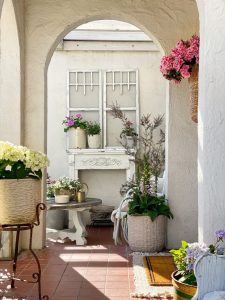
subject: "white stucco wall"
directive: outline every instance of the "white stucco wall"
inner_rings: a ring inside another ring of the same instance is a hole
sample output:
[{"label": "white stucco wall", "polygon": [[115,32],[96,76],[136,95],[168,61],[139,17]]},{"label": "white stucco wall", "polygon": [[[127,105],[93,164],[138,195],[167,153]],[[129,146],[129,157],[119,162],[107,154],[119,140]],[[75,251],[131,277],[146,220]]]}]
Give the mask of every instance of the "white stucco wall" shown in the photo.
[{"label": "white stucco wall", "polygon": [[198,186],[199,208],[199,239],[209,244],[215,242],[215,231],[219,229],[225,229],[225,193],[224,189],[225,159],[225,141],[224,137],[225,127],[225,74],[224,70],[225,60],[225,41],[224,37],[225,33],[225,2],[221,0],[214,2],[204,0],[202,1],[197,1],[199,6],[200,16],[202,22],[200,28],[201,40],[200,63],[200,79],[199,102],[199,126],[198,133],[199,137],[198,152],[199,157],[198,162]]},{"label": "white stucco wall", "polygon": [[21,142],[21,91],[20,84],[21,80],[20,65],[20,48],[19,43],[17,26],[13,4],[11,0],[9,0],[4,2],[2,9],[2,13],[0,23],[0,46],[1,44],[0,53],[0,140],[6,140],[18,144]]},{"label": "white stucco wall", "polygon": [[[167,53],[180,38],[189,38],[193,33],[198,32],[198,13],[195,0],[171,0],[165,4],[164,0],[141,1],[123,0],[95,0],[91,1],[85,0],[63,0],[25,0],[25,44],[26,49],[25,58],[25,87],[24,128],[23,132],[25,144],[45,152],[47,148],[46,132],[47,124],[47,116],[46,103],[47,95],[46,74],[50,58],[60,40],[71,30],[81,24],[92,20],[105,19],[118,19],[135,25],[147,33],[151,33],[155,42]],[[168,199],[173,206],[175,218],[173,230],[169,230],[168,239],[170,246],[179,246],[181,235],[183,239],[196,240],[197,219],[192,214],[193,209],[197,209],[197,196],[196,192],[197,180],[197,172],[196,159],[197,155],[196,136],[193,132],[192,125],[185,121],[190,117],[186,109],[187,101],[188,85],[183,83],[178,92],[177,87],[171,87],[171,96],[169,108],[168,138],[168,150],[174,148],[178,137],[181,151],[168,153],[168,169],[174,175],[168,183]],[[192,155],[183,168],[179,164],[185,159],[190,151]],[[192,216],[192,221],[185,224],[180,216]],[[187,137],[193,146],[192,151],[186,146]],[[179,185],[174,184],[181,178],[183,178]],[[180,110],[185,118],[180,118]],[[178,107],[172,104],[180,103]],[[190,235],[186,236],[186,232],[193,234]],[[182,134],[178,133],[182,127]],[[181,126],[184,121],[186,126]],[[180,207],[175,205],[180,202]],[[184,208],[181,209],[182,203]]]},{"label": "white stucco wall", "polygon": [[[66,135],[63,131],[62,121],[66,115],[67,85],[67,74],[68,70],[80,70],[97,69],[101,70],[114,69],[139,69],[140,115],[151,113],[152,115],[165,114],[166,100],[166,82],[159,71],[159,67],[161,55],[159,51],[148,51],[150,52],[141,51],[56,51],[53,56],[49,66],[48,77],[48,148],[47,152],[51,162],[48,172],[51,177],[58,178],[59,176],[68,175],[68,159],[66,151]],[[120,186],[126,181],[126,175],[125,171],[112,171],[84,171],[80,172],[79,177],[89,185],[89,196],[102,198],[104,204],[113,205],[117,207],[121,200],[119,192]],[[96,44],[92,41],[92,50]],[[119,119],[117,124],[120,125]]]}]

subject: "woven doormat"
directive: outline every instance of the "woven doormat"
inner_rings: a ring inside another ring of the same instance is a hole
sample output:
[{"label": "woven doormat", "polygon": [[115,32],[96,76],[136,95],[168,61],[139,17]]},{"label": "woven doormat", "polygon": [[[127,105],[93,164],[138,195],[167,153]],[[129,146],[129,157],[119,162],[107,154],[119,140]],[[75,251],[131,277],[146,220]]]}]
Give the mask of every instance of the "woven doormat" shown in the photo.
[{"label": "woven doormat", "polygon": [[159,257],[163,256],[164,257],[171,256],[170,254],[163,252],[161,253],[132,253],[133,259],[133,269],[134,277],[135,289],[133,293],[132,292],[132,297],[153,300],[171,300],[173,299],[173,295],[174,289],[172,286],[153,286],[149,284],[148,277],[146,271],[144,260],[144,257],[148,256],[155,256]]},{"label": "woven doormat", "polygon": [[148,280],[150,285],[155,286],[172,286],[171,278],[171,274],[175,271],[175,267],[173,259],[171,256],[147,256],[143,258],[144,260],[144,264],[147,277]]}]

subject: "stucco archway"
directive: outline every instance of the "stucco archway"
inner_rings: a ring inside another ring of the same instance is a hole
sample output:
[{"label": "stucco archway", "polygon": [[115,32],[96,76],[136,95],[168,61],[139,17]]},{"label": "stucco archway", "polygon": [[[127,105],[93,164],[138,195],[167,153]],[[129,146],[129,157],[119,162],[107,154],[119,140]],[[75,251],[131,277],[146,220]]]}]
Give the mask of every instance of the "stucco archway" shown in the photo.
[{"label": "stucco archway", "polygon": [[[198,32],[198,13],[195,1],[184,1],[174,0],[165,5],[165,1],[139,1],[135,2],[130,0],[122,1],[108,1],[104,0],[84,1],[77,1],[67,0],[62,2],[58,0],[54,1],[34,0],[25,2],[26,14],[25,32],[26,36],[26,72],[25,85],[26,89],[25,106],[25,121],[24,136],[25,144],[34,148],[44,151],[46,150],[46,71],[52,53],[60,39],[73,28],[83,23],[97,19],[115,19],[125,21],[138,27],[146,33],[150,33],[158,41],[165,52],[169,51],[180,38],[189,38],[193,33]],[[197,240],[197,126],[191,122],[189,115],[189,88],[187,82],[183,82],[179,87],[171,86],[168,94],[170,99],[168,102],[169,122],[167,129],[168,143],[168,158],[167,162],[168,172],[168,198],[175,216],[175,220],[169,223],[168,236],[169,247],[176,247],[182,238],[191,241]],[[186,147],[187,143],[191,146],[191,151]],[[192,222],[188,221],[192,215]]]}]

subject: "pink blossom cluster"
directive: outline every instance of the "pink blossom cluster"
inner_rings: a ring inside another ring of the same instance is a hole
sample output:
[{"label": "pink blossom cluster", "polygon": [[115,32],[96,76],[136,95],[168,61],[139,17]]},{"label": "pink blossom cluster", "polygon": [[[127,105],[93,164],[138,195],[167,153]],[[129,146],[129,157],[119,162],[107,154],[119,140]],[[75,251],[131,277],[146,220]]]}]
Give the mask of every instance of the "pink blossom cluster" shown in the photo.
[{"label": "pink blossom cluster", "polygon": [[175,48],[172,49],[170,54],[162,57],[160,65],[160,70],[165,78],[174,82],[178,83],[184,78],[189,78],[191,74],[193,66],[196,64],[199,64],[199,44],[200,40],[197,35],[193,35],[190,40],[184,41],[182,40],[177,43]]}]

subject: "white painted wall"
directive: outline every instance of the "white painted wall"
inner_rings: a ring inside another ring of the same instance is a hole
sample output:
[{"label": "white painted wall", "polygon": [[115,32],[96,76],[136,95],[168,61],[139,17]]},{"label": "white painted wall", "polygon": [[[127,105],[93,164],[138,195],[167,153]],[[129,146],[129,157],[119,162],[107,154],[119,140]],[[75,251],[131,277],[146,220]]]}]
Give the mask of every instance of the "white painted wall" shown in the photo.
[{"label": "white painted wall", "polygon": [[[48,170],[49,175],[54,178],[68,174],[68,158],[66,152],[66,135],[63,131],[62,121],[66,115],[66,97],[67,71],[70,69],[77,69],[81,70],[96,69],[104,70],[111,69],[138,69],[140,80],[140,115],[150,113],[153,115],[161,114],[165,114],[166,100],[166,82],[159,71],[159,67],[161,55],[159,51],[69,51],[56,51],[53,56],[49,66],[48,77],[48,154],[51,164]],[[84,171],[80,172],[79,176],[82,181],[87,183],[89,187],[89,196],[102,198],[104,204],[118,206],[121,200],[119,192],[120,186],[126,181],[126,176],[125,171],[113,170],[115,171]],[[91,49],[95,49],[95,44],[93,41]],[[74,44],[76,42],[67,42],[67,49],[69,48],[68,43]],[[119,119],[117,124],[120,125]]]},{"label": "white painted wall", "polygon": [[13,4],[11,0],[4,1],[0,23],[0,46],[1,44],[0,53],[0,140],[9,141],[18,144],[21,142],[21,93],[20,84],[21,80],[20,59],[20,47],[19,43],[17,26]]},{"label": "white painted wall", "polygon": [[225,140],[224,136],[225,128],[225,74],[224,70],[225,60],[225,2],[221,0],[214,2],[204,0],[202,1],[197,1],[199,6],[200,16],[202,21],[200,29],[201,38],[200,65],[200,79],[199,102],[199,124],[198,133],[199,137],[198,150],[198,186],[199,208],[199,239],[209,244],[215,242],[215,231],[219,229],[225,229],[225,186],[224,182],[225,166]]}]

